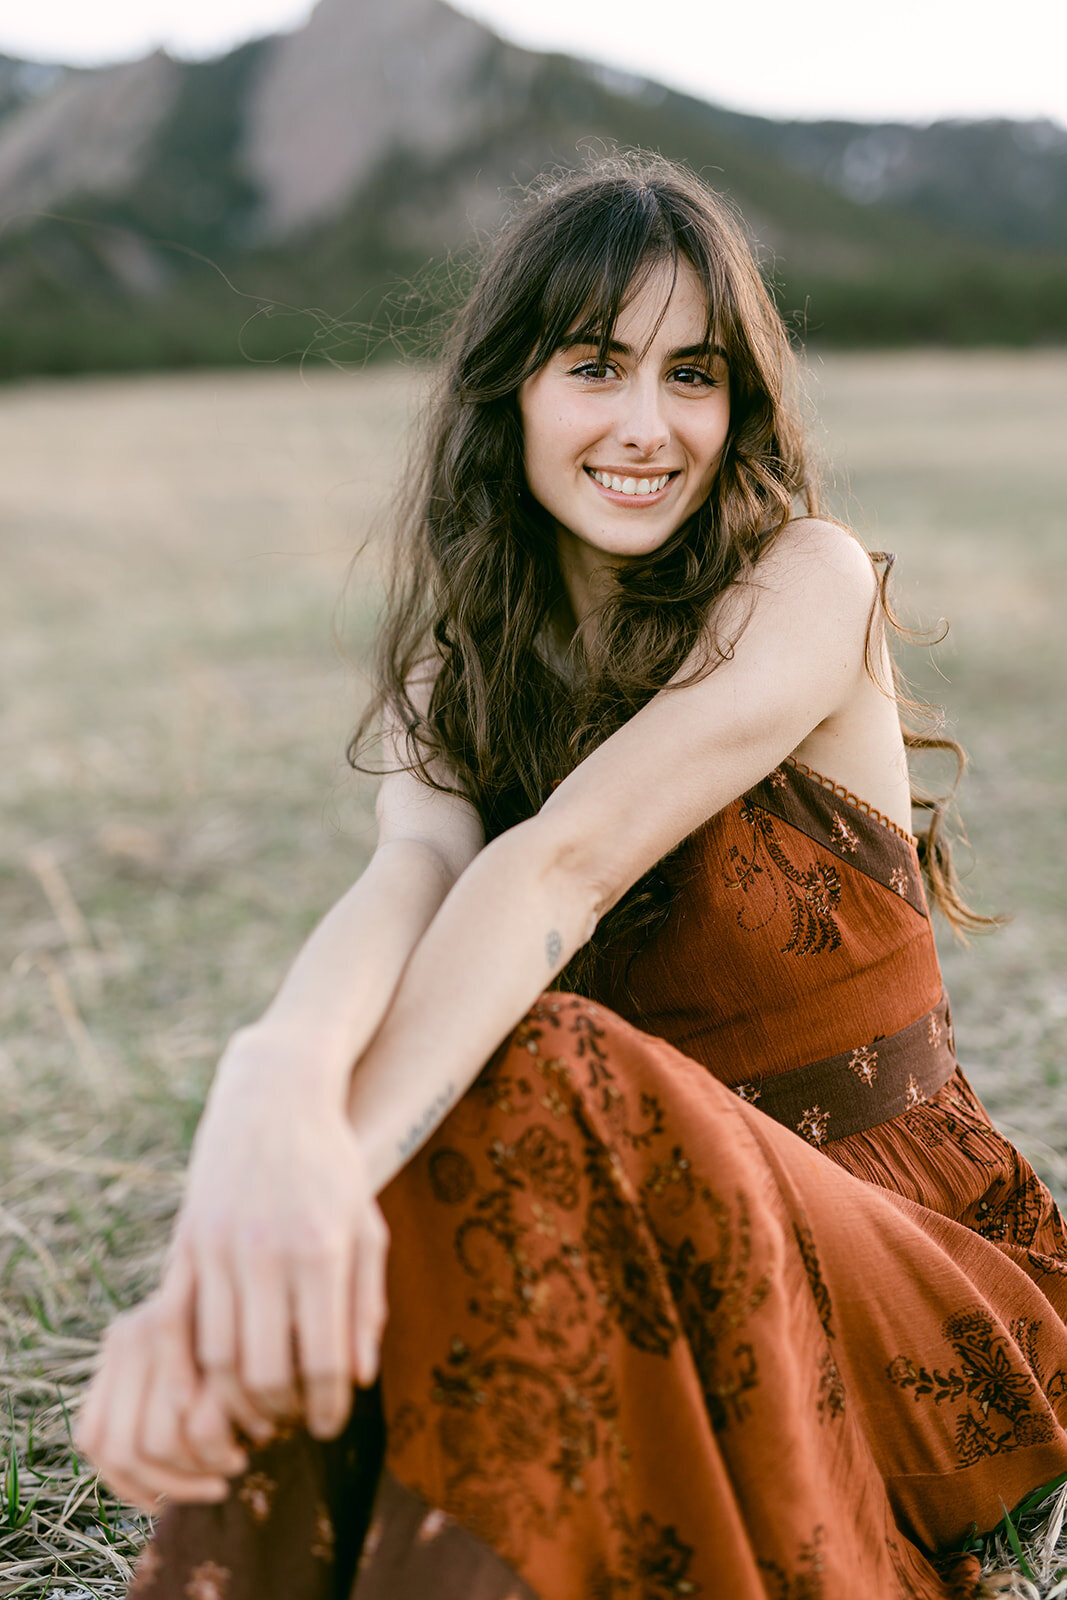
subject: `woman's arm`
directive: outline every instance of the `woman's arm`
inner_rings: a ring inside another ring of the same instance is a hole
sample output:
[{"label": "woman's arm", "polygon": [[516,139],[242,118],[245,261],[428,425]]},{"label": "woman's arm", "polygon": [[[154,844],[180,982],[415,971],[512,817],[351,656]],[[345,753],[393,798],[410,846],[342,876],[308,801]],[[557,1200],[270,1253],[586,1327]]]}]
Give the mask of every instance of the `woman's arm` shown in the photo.
[{"label": "woman's arm", "polygon": [[788,528],[756,571],[759,582],[751,617],[732,657],[702,681],[659,695],[599,747],[566,779],[536,817],[501,836],[484,849],[456,884],[413,954],[385,1022],[354,1073],[349,1111],[377,1193],[403,1165],[470,1085],[482,1065],[626,890],[702,822],[760,779],[817,727],[834,719],[870,688],[863,661],[866,626],[876,581],[868,556],[850,536],[829,524],[808,523]]},{"label": "woman's arm", "polygon": [[[382,783],[378,803],[379,845],[366,871],[314,930],[261,1020],[235,1034],[223,1055],[194,1144],[189,1180],[162,1283],[155,1295],[113,1323],[79,1422],[79,1445],[121,1496],[150,1510],[161,1492],[185,1500],[220,1498],[244,1459],[234,1440],[233,1423],[262,1442],[277,1414],[302,1414],[317,1434],[334,1434],[348,1413],[353,1375],[368,1383],[375,1370],[378,1326],[384,1318],[383,1274],[386,1237],[343,1106],[353,1061],[380,1025],[412,949],[483,840],[474,808],[396,769]],[[299,1388],[291,1350],[294,1331],[299,1339]],[[363,1312],[356,1331],[349,1301],[354,1294]]]},{"label": "woman's arm", "polygon": [[[452,886],[482,846],[483,834],[475,809],[460,798],[430,789],[411,772],[397,768],[383,778],[377,800],[378,844],[367,869],[310,934],[272,1001],[258,1021],[236,1033],[220,1063],[212,1088],[213,1099],[249,1076],[262,1088],[268,1078],[271,1093],[294,1087],[302,1098],[343,1105],[352,1067],[378,1029],[388,1009],[408,959]],[[390,741],[393,760],[400,761],[394,741]]]}]

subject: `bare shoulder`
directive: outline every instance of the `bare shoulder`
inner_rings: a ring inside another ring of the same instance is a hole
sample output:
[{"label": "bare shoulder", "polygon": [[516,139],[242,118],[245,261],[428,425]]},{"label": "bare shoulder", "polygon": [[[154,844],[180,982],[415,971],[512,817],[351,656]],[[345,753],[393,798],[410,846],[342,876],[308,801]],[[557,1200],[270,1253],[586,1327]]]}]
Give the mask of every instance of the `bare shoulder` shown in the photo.
[{"label": "bare shoulder", "polygon": [[742,628],[751,648],[759,639],[767,643],[800,636],[863,644],[877,596],[878,574],[869,554],[853,532],[837,523],[812,516],[792,520],[778,532],[758,559],[752,572],[722,595],[713,618],[715,630]]},{"label": "bare shoulder", "polygon": [[795,518],[786,524],[757,563],[756,573],[775,587],[797,583],[830,585],[844,597],[851,594],[870,601],[877,585],[877,573],[870,555],[856,535],[839,523],[815,517]]}]

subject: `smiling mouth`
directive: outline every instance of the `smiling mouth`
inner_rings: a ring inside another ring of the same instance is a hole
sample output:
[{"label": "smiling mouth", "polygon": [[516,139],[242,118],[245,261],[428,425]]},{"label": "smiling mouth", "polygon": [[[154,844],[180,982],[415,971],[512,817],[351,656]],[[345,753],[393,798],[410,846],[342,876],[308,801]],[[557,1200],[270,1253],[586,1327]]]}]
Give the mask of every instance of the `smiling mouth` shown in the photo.
[{"label": "smiling mouth", "polygon": [[599,487],[613,495],[647,503],[651,499],[660,497],[679,472],[673,471],[652,475],[648,474],[632,475],[613,474],[586,466],[585,471]]}]

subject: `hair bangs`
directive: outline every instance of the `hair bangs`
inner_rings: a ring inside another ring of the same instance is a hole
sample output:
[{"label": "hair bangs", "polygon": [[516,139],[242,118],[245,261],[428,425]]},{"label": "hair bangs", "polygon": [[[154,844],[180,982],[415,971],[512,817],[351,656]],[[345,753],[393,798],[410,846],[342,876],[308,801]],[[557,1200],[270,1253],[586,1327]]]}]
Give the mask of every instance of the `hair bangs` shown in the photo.
[{"label": "hair bangs", "polygon": [[540,332],[529,359],[527,376],[539,370],[563,344],[577,341],[596,346],[599,360],[606,360],[614,329],[624,307],[642,290],[660,265],[671,263],[671,281],[650,339],[654,338],[666,311],[678,272],[680,253],[677,239],[654,188],[605,184],[598,203],[572,208],[572,215],[559,217],[555,238],[556,254],[545,282],[537,319]]}]

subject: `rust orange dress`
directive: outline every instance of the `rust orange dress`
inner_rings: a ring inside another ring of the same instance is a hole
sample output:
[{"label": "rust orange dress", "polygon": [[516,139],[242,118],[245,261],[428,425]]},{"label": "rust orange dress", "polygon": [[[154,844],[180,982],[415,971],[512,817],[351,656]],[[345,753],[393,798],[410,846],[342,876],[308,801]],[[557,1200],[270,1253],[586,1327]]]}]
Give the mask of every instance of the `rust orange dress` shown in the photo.
[{"label": "rust orange dress", "polygon": [[222,1507],[171,1509],[144,1555],[132,1593],[140,1600],[919,1600],[973,1594],[977,1561],[950,1557],[974,1526],[986,1530],[1029,1491],[1067,1471],[1067,1233],[1047,1188],[990,1122],[959,1069],[913,838],[792,759],[697,830],[680,853],[681,884],[665,928],[637,949],[612,951],[591,997],[545,994],[381,1200],[393,1233],[381,1386],[360,1395],[346,1435],[326,1446],[297,1431],[257,1455]]}]

